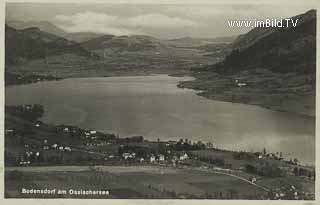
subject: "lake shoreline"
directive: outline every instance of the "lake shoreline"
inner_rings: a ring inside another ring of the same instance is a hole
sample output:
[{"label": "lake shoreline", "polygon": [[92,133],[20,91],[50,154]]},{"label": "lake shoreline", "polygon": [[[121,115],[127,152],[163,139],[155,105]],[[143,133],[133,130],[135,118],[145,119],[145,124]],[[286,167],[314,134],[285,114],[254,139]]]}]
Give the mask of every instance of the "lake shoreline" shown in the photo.
[{"label": "lake shoreline", "polygon": [[[190,76],[194,77],[196,80],[179,82],[178,87],[183,88],[193,89],[198,91],[197,95],[212,100],[250,105],[256,106],[275,111],[284,112],[315,118],[315,96],[312,90],[307,93],[296,93],[290,90],[279,93],[275,88],[267,89],[254,85],[256,83],[250,83],[250,78],[259,78],[260,75],[248,74],[244,77],[239,77],[238,75],[228,76],[218,75],[217,73],[209,72],[192,73]],[[244,87],[238,86],[236,82],[234,82],[236,78],[242,79]],[[262,80],[263,84],[267,80]],[[268,74],[272,76],[277,74]],[[279,77],[277,75],[273,78]],[[272,90],[276,90],[273,93]]]},{"label": "lake shoreline", "polygon": [[[5,87],[17,85],[24,85],[34,83],[49,81],[54,81],[66,79],[79,78],[92,78],[101,77],[105,78],[112,77],[127,77],[148,76],[163,75],[167,75],[171,77],[191,77],[195,79],[188,81],[179,81],[177,85],[178,88],[184,88],[193,90],[197,91],[196,95],[212,100],[226,102],[245,104],[246,105],[256,106],[274,111],[283,112],[309,117],[315,118],[315,110],[311,111],[309,110],[294,110],[296,109],[285,105],[281,106],[272,104],[272,102],[257,102],[255,95],[252,95],[252,100],[248,100],[248,93],[237,93],[237,98],[233,98],[235,97],[229,93],[223,94],[225,93],[214,94],[207,90],[208,89],[202,86],[198,87],[198,82],[197,85],[193,85],[197,80],[202,78],[191,72],[175,72],[170,73],[166,72],[162,73],[144,72],[139,72],[132,74],[127,72],[109,75],[85,76],[76,76],[78,75],[73,76],[54,78],[50,75],[48,75],[46,80],[46,75],[34,75],[37,77],[44,77],[40,80],[36,80],[32,82],[28,82],[12,84],[5,85]],[[215,85],[214,81],[210,83]],[[220,87],[219,83],[216,84]],[[226,84],[225,86],[231,87]]]}]

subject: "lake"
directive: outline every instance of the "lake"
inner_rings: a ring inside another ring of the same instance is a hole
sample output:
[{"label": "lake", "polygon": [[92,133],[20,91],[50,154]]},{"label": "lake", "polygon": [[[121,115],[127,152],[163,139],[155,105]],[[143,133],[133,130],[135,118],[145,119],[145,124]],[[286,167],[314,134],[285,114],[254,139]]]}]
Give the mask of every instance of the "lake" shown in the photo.
[{"label": "lake", "polygon": [[314,164],[315,156],[315,118],[288,113],[273,111],[255,106],[210,100],[198,96],[194,90],[177,88],[178,81],[193,79],[189,77],[172,77],[165,75],[153,75],[149,76],[112,77],[98,78],[72,78],[59,81],[41,82],[34,84],[11,86],[5,88],[6,105],[31,104],[35,103],[44,105],[45,114],[42,120],[49,123],[58,124],[68,124],[118,134],[122,137],[136,135],[141,135],[150,140],[166,140],[170,139],[175,140],[188,138],[194,141],[200,140],[213,142],[218,148],[252,151],[262,151],[264,147],[270,152],[282,152],[285,158],[292,159],[296,157],[305,163]]}]

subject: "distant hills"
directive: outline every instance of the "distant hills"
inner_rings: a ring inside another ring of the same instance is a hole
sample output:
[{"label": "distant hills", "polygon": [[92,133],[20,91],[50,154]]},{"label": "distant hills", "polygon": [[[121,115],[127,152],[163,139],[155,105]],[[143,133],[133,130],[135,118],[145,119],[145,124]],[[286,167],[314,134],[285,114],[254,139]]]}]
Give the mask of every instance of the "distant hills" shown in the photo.
[{"label": "distant hills", "polygon": [[50,33],[55,35],[58,36],[62,37],[66,35],[66,32],[53,24],[47,21],[7,21],[6,23],[8,26],[18,30],[23,30],[23,29],[35,27],[44,32]]},{"label": "distant hills", "polygon": [[100,34],[92,32],[87,32],[69,33],[49,22],[45,21],[13,21],[7,20],[6,25],[6,64],[11,72],[35,72],[39,74],[58,74],[70,76],[77,75],[86,76],[90,74],[95,76],[116,74],[121,73],[146,73],[150,72],[165,73],[163,72],[176,73],[178,69],[184,73],[189,71],[193,67],[209,65],[222,60],[227,53],[229,53],[231,43],[236,37],[206,38],[195,38],[189,37],[167,40],[145,35],[126,35],[118,36],[107,34]]},{"label": "distant hills", "polygon": [[64,53],[70,53],[82,56],[90,57],[92,54],[86,50],[81,47],[78,43],[71,41],[47,32],[42,31],[38,28],[34,27],[18,30],[6,25],[5,28],[5,47],[6,45],[5,54],[6,65],[20,63],[28,60],[45,58],[46,56],[57,55]]},{"label": "distant hills", "polygon": [[168,44],[173,46],[180,47],[193,47],[202,46],[210,44],[225,43],[231,43],[238,37],[236,36],[228,36],[226,37],[207,38],[198,38],[186,37],[168,40]]},{"label": "distant hills", "polygon": [[296,27],[291,26],[287,28],[256,28],[245,34],[238,37],[233,44],[233,51],[223,62],[216,65],[215,68],[223,72],[230,73],[234,73],[242,70],[246,70],[256,68],[266,68],[276,72],[283,72],[315,73],[316,53],[316,10],[311,10],[303,14],[291,18],[294,19],[298,19],[298,23]]},{"label": "distant hills", "polygon": [[78,43],[86,41],[90,39],[98,37],[103,35],[104,34],[100,34],[91,32],[80,32],[70,33],[66,32],[53,24],[47,21],[9,21],[8,20],[7,25],[18,30],[35,27],[39,28],[41,31],[53,34],[57,36],[62,37],[68,40],[78,42]]},{"label": "distant hills", "polygon": [[81,43],[82,46],[87,49],[91,51],[103,50],[108,52],[121,52],[125,51],[130,52],[142,52],[146,51],[159,52],[163,49],[165,49],[169,46],[165,43],[165,41],[160,40],[150,36],[142,35],[121,36],[105,35],[104,36],[98,37]]}]

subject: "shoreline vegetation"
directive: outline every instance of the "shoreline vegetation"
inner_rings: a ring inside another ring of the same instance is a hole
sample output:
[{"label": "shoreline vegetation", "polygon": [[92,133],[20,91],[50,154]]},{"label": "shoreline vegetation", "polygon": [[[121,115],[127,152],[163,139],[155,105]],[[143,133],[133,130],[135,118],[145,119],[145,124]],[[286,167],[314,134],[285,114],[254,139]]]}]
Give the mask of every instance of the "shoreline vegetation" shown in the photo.
[{"label": "shoreline vegetation", "polygon": [[[265,149],[260,152],[246,152],[226,150],[217,147],[210,142],[193,142],[187,139],[183,139],[176,141],[163,141],[159,139],[155,141],[144,140],[143,136],[120,137],[115,134],[110,134],[88,129],[80,128],[76,126],[47,124],[38,120],[45,113],[42,105],[23,105],[19,106],[6,106],[5,111],[5,167],[6,197],[29,197],[15,191],[24,188],[47,188],[40,184],[50,184],[52,180],[60,179],[59,186],[67,186],[72,181],[79,180],[83,182],[90,180],[92,174],[92,181],[99,181],[99,177],[109,186],[111,198],[204,198],[227,199],[237,198],[252,199],[314,199],[315,168],[311,166],[303,166],[298,159],[286,160],[281,152],[269,153]],[[163,182],[164,187],[159,186],[159,177],[180,178],[181,182],[177,182],[181,186],[171,186],[167,180]],[[137,190],[131,186],[130,180],[138,180],[139,176],[144,183],[140,181],[137,185]],[[213,189],[222,178],[227,187],[219,189],[222,184]],[[69,169],[70,166],[81,167],[86,166],[85,170]],[[99,185],[92,184],[90,188],[99,188]],[[210,184],[207,179],[216,178]],[[22,187],[18,184],[23,184],[28,187]],[[47,172],[41,171],[42,166]],[[180,184],[187,182],[188,186]],[[61,198],[61,195],[51,196]],[[39,185],[36,180],[42,181]],[[57,166],[61,168],[52,169]],[[36,197],[46,197],[40,195]]]},{"label": "shoreline vegetation", "polygon": [[7,72],[5,72],[5,86],[13,85],[17,85],[30,84],[45,81],[55,81],[63,79],[64,78],[59,77],[55,77],[51,75],[41,75],[30,73],[26,74],[22,74]]},{"label": "shoreline vegetation", "polygon": [[286,112],[315,118],[315,80],[313,76],[305,75],[301,75],[297,76],[293,73],[285,74],[274,73],[264,69],[255,69],[257,70],[246,71],[232,75],[222,75],[216,72],[208,71],[195,71],[190,75],[196,79],[192,81],[183,81],[178,84],[178,88],[186,88],[199,91],[197,95],[213,100],[235,103],[239,103],[258,106],[275,111]]}]

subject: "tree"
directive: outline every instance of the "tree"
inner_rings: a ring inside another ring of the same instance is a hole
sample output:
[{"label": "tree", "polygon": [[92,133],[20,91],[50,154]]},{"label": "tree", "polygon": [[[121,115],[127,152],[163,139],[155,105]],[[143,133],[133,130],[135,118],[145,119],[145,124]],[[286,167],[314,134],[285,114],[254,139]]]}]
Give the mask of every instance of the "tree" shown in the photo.
[{"label": "tree", "polygon": [[299,171],[298,167],[294,167],[294,168],[293,172],[295,176],[298,176],[299,175]]}]

